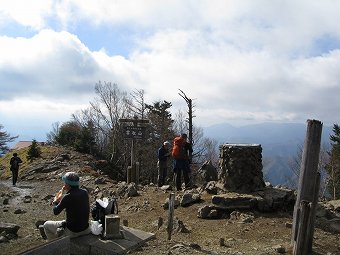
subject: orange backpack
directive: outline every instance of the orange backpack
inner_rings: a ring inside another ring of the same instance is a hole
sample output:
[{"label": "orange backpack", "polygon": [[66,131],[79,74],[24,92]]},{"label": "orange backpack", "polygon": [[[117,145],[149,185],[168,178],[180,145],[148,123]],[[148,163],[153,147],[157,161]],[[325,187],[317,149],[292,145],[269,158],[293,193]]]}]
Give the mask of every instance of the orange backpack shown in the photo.
[{"label": "orange backpack", "polygon": [[176,159],[185,159],[186,157],[185,144],[186,142],[184,138],[180,137],[176,137],[173,142],[172,155],[173,158]]}]

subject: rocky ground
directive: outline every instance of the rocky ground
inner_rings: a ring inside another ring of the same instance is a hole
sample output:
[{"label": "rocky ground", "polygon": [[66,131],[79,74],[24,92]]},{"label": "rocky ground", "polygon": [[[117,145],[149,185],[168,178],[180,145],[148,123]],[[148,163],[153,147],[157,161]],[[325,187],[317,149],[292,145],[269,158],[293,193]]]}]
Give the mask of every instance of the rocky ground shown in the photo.
[{"label": "rocky ground", "polygon": [[[82,155],[61,147],[43,151],[42,158],[31,162],[24,162],[17,187],[12,187],[8,169],[0,169],[1,178],[0,183],[0,223],[13,223],[20,227],[14,236],[3,231],[0,235],[0,254],[18,254],[30,248],[48,242],[41,238],[35,223],[39,220],[54,219],[61,219],[65,217],[63,213],[57,217],[53,215],[49,204],[54,195],[62,185],[60,178],[62,174],[68,171],[78,171],[81,175],[81,184],[89,190],[92,203],[96,198],[113,196],[118,197],[119,212],[121,222],[127,220],[130,227],[157,234],[155,238],[137,250],[130,252],[132,254],[232,254],[236,255],[247,254],[291,254],[289,247],[291,236],[291,229],[292,215],[291,211],[280,210],[279,212],[263,213],[254,210],[231,212],[215,219],[202,219],[197,216],[200,208],[211,205],[212,195],[200,189],[200,199],[187,206],[178,206],[175,210],[174,215],[176,219],[173,233],[170,241],[164,223],[162,226],[160,218],[166,223],[168,212],[163,206],[171,191],[161,189],[153,185],[133,187],[138,190],[135,190],[123,183],[118,183],[101,175],[95,170],[97,162],[88,155]],[[313,247],[313,254],[340,254],[340,235],[322,226],[327,225],[324,221],[331,213],[324,209],[324,218],[319,219],[320,224],[316,224]],[[6,166],[8,158],[2,158],[0,164]],[[176,193],[179,200],[183,197],[184,191]]]}]

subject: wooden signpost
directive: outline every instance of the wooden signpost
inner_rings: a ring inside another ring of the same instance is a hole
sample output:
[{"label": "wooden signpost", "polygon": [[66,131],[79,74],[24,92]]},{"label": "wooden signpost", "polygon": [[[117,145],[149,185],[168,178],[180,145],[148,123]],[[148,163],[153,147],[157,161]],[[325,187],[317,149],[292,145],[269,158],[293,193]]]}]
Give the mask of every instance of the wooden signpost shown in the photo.
[{"label": "wooden signpost", "polygon": [[145,124],[146,124],[150,123],[148,119],[140,119],[136,116],[132,119],[120,119],[119,121],[122,123],[126,123],[126,126],[123,127],[124,133],[123,135],[124,139],[131,140],[131,161],[130,165],[127,170],[127,183],[129,183],[133,182],[137,184],[139,183],[139,162],[135,162],[134,147],[136,140],[140,140],[144,138],[145,132]]}]

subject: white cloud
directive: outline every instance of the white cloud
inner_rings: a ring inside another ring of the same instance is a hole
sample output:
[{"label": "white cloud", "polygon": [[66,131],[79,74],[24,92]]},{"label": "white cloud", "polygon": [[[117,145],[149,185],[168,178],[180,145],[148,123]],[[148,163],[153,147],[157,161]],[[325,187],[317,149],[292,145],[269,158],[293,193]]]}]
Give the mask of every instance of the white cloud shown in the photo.
[{"label": "white cloud", "polygon": [[[34,29],[41,29],[45,27],[45,20],[48,16],[52,14],[52,10],[53,0],[30,0],[29,2],[21,0],[13,0],[9,1],[5,0],[0,0],[0,13],[2,17],[2,22],[0,21],[0,26],[1,28],[1,23],[5,22],[5,20],[12,20],[24,26],[30,27]],[[4,26],[7,24],[2,24]]]},{"label": "white cloud", "polygon": [[[178,94],[180,88],[196,103],[196,123],[206,125],[233,120],[280,121],[304,122],[309,118],[331,123],[339,122],[338,115],[339,109],[336,96],[340,91],[340,79],[337,73],[340,66],[340,54],[335,44],[331,49],[319,47],[317,43],[320,39],[340,41],[339,13],[340,2],[331,0],[319,1],[198,1],[156,1],[113,1],[70,0],[66,1],[34,1],[32,5],[22,4],[22,8],[16,9],[11,5],[1,5],[0,13],[5,14],[1,21],[3,27],[8,19],[37,30],[36,35],[28,38],[0,35],[0,84],[1,88],[0,103],[4,113],[4,105],[1,100],[14,100],[11,105],[18,105],[18,100],[29,104],[24,99],[42,103],[44,109],[65,107],[69,105],[72,110],[76,109],[75,99],[82,106],[94,98],[94,84],[100,80],[117,83],[123,90],[144,89],[149,103],[159,100],[171,101],[175,109],[181,108],[186,111],[184,100]],[[106,28],[116,27],[115,32],[129,30],[128,38],[133,38],[134,48],[130,48],[126,57],[117,55],[110,56],[105,50],[95,51],[87,44],[96,41],[100,44],[101,37],[82,40],[76,29],[85,25],[105,32]],[[65,30],[57,33],[60,23]],[[39,112],[38,105],[30,107]],[[65,109],[57,112],[70,112]]]},{"label": "white cloud", "polygon": [[1,87],[7,88],[1,96],[1,98],[11,98],[15,96],[22,95],[29,97],[33,95],[43,95],[53,98],[68,98],[77,95],[81,98],[84,94],[92,93],[96,76],[100,70],[97,62],[90,51],[79,41],[77,37],[66,32],[57,33],[51,30],[43,30],[32,38],[18,38],[0,37],[0,54],[2,57],[0,61]]}]

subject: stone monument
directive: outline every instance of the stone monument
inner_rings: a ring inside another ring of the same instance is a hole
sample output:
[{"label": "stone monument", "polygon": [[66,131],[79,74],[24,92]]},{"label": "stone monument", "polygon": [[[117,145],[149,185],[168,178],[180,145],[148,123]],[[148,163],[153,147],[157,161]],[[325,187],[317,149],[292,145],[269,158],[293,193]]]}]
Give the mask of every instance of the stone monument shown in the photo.
[{"label": "stone monument", "polygon": [[224,144],[220,146],[219,165],[220,170],[219,175],[219,180],[222,184],[225,189],[229,191],[237,192],[242,193],[248,193],[259,190],[263,190],[265,188],[265,184],[263,178],[262,167],[262,149],[261,145],[257,144]]}]

